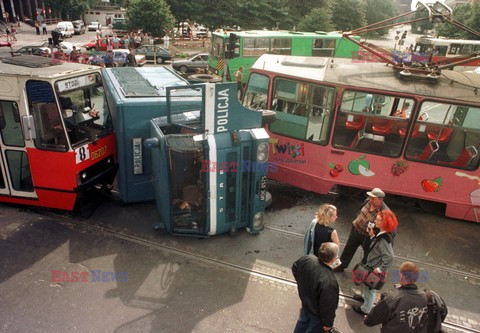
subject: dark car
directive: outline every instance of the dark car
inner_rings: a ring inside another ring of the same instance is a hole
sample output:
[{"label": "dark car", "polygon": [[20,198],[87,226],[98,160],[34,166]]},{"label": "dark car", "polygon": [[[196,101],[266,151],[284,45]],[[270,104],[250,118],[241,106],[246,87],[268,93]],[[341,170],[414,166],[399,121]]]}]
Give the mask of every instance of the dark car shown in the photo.
[{"label": "dark car", "polygon": [[74,27],[74,34],[77,35],[84,34],[86,32],[86,28],[84,22],[80,20],[77,20],[72,22]]},{"label": "dark car", "polygon": [[47,41],[46,43],[38,45],[26,46],[20,48],[15,51],[14,50],[14,55],[43,55],[46,50],[50,55],[50,50],[48,46],[49,46]]},{"label": "dark car", "polygon": [[183,73],[194,72],[195,72],[197,68],[204,69],[206,69],[208,65],[207,61],[208,59],[208,54],[206,53],[202,53],[194,56],[189,59],[185,60],[175,60],[172,65],[173,68]]},{"label": "dark car", "polygon": [[155,45],[142,45],[136,49],[135,52],[137,54],[145,55],[147,61],[152,61],[156,58],[157,63],[162,63],[168,60],[172,60],[172,55],[169,50],[166,49],[162,47]]}]

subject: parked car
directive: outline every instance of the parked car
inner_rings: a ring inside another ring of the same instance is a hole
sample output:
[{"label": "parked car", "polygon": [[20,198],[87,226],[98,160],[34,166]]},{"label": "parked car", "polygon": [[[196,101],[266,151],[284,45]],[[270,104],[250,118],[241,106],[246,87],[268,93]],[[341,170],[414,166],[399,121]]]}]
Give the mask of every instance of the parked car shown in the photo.
[{"label": "parked car", "polygon": [[137,54],[145,55],[147,61],[152,61],[156,58],[157,63],[162,63],[168,60],[172,60],[172,55],[170,51],[162,47],[155,45],[142,45],[136,49],[135,52]]},{"label": "parked car", "polygon": [[58,23],[56,27],[60,32],[62,36],[62,38],[68,38],[73,36],[75,32],[72,22],[68,21],[67,21],[58,22]]},{"label": "parked car", "polygon": [[14,56],[23,55],[42,55],[46,50],[50,55],[50,50],[48,46],[48,42],[43,44],[32,46],[25,46],[18,49],[13,53]]},{"label": "parked car", "polygon": [[207,38],[208,36],[208,31],[205,27],[201,26],[198,26],[196,31],[196,35],[194,35],[198,38]]},{"label": "parked car", "polygon": [[86,30],[84,22],[80,20],[77,20],[72,22],[74,27],[74,34],[78,35],[83,34],[87,31]]},{"label": "parked car", "polygon": [[92,22],[88,25],[87,29],[88,31],[92,31],[101,30],[102,28],[101,24],[98,22]]},{"label": "parked car", "polygon": [[207,59],[208,61],[208,54],[206,53],[202,53],[194,56],[188,59],[184,60],[175,60],[172,65],[173,68],[183,73],[195,72],[197,68],[206,69],[208,66]]}]

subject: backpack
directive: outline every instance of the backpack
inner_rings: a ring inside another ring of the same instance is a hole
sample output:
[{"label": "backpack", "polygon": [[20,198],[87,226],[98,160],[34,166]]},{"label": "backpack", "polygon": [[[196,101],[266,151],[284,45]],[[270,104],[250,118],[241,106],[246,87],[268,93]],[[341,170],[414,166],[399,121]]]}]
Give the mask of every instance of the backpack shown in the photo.
[{"label": "backpack", "polygon": [[447,307],[444,301],[438,294],[431,290],[425,290],[425,294],[427,299],[427,306],[428,320],[427,333],[437,333],[441,332],[441,324],[445,319],[448,313]]}]

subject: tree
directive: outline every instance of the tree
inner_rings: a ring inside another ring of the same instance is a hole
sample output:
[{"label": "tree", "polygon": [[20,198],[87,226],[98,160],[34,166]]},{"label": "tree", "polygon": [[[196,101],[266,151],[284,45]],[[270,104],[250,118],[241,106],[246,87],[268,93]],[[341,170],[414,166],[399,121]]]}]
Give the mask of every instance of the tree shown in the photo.
[{"label": "tree", "polygon": [[174,29],[174,18],[165,0],[131,0],[128,5],[126,14],[127,16],[127,25],[130,30],[140,29],[145,32],[149,32],[156,36],[163,36],[165,32]]},{"label": "tree", "polygon": [[[476,3],[472,4],[466,4],[460,5],[455,8],[453,12],[453,19],[477,31],[480,31],[480,5]],[[436,27],[436,31],[439,36],[462,39],[480,39],[479,35],[472,34],[462,29],[456,27],[448,23],[445,23]]]},{"label": "tree", "polygon": [[84,13],[94,6],[98,2],[95,0],[45,0],[45,6],[50,8],[54,8],[59,14],[61,18],[66,19],[73,20],[80,19]]},{"label": "tree", "polygon": [[433,24],[429,21],[428,17],[428,13],[425,9],[424,11],[418,12],[415,13],[413,19],[426,18],[428,18],[421,21],[415,22],[411,25],[412,32],[423,33],[434,28]]},{"label": "tree", "polygon": [[365,12],[365,4],[363,0],[337,0],[332,3],[332,15],[331,20],[336,30],[349,31],[366,25]]},{"label": "tree", "polygon": [[332,30],[333,26],[330,20],[330,18],[332,15],[330,8],[327,6],[323,8],[315,8],[299,23],[298,28],[299,31],[325,31],[327,32]]},{"label": "tree", "polygon": [[[379,22],[397,15],[398,12],[394,3],[392,0],[366,0],[366,16],[367,26],[374,23]],[[384,28],[379,30],[375,30],[373,34],[380,36],[387,34],[390,28]]]}]

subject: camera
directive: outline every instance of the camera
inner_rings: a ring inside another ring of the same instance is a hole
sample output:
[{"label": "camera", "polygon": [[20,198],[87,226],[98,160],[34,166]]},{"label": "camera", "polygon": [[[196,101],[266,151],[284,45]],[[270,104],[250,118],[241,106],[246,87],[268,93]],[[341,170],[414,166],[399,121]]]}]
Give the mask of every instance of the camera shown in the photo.
[{"label": "camera", "polygon": [[373,230],[375,227],[375,223],[373,222],[369,222],[368,224],[368,228],[369,228]]}]

